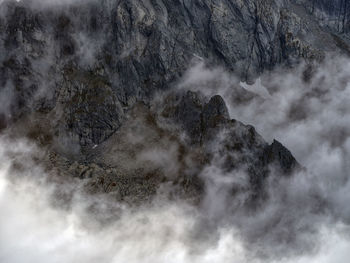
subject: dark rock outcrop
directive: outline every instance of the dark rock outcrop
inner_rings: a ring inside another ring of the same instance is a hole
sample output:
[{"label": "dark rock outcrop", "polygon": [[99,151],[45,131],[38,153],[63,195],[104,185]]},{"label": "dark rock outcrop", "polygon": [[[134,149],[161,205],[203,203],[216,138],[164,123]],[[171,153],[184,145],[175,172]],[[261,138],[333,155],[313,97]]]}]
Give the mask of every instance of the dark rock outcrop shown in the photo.
[{"label": "dark rock outcrop", "polygon": [[188,142],[191,147],[200,147],[210,162],[232,176],[238,172],[243,172],[249,175],[251,195],[255,198],[263,192],[265,178],[269,176],[271,172],[275,175],[290,175],[301,167],[292,155],[289,150],[276,140],[270,145],[260,136],[252,126],[244,124],[236,120],[231,120],[228,113],[226,105],[223,99],[218,95],[213,97],[207,102],[205,98],[198,93],[191,92],[187,92],[183,94],[171,95],[166,99],[166,103],[161,115],[167,119],[173,119],[180,127],[180,131],[185,131],[188,136]]},{"label": "dark rock outcrop", "polygon": [[[203,59],[212,64],[220,65],[233,72],[243,80],[250,80],[265,70],[271,69],[278,64],[293,63],[300,58],[309,59],[322,59],[324,51],[340,49],[346,49],[347,45],[337,31],[330,32],[318,24],[318,17],[309,12],[310,1],[251,0],[247,1],[210,0],[200,1],[196,0],[180,1],[155,0],[150,1],[130,0],[76,1],[61,3],[44,3],[40,1],[19,1],[5,0],[0,5],[0,68],[1,92],[11,91],[12,98],[5,112],[6,118],[14,120],[34,110],[39,111],[54,112],[58,121],[56,126],[58,134],[63,132],[79,137],[80,146],[89,147],[101,143],[114,133],[120,127],[125,111],[137,101],[149,102],[156,91],[169,89],[174,81],[183,73],[193,59]],[[329,1],[322,1],[315,6],[320,10],[325,10],[330,20],[336,12],[344,13],[347,9],[338,0],[333,4]],[[77,96],[86,97],[80,101]]]},{"label": "dark rock outcrop", "polygon": [[267,147],[264,154],[266,159],[266,163],[272,164],[275,163],[281,169],[282,169],[283,173],[288,174],[290,173],[297,168],[301,168],[289,150],[284,147],[281,143],[276,140],[274,140],[272,144]]},{"label": "dark rock outcrop", "polygon": [[249,203],[266,198],[265,193],[265,182],[267,177],[271,176],[278,180],[282,175],[289,176],[300,166],[288,150],[275,140],[270,146],[255,130],[252,126],[230,119],[223,97],[215,96],[209,99],[197,92],[182,92],[169,94],[162,102],[163,106],[149,107],[142,103],[136,103],[132,109],[126,113],[125,120],[118,130],[104,142],[86,152],[86,159],[78,161],[69,160],[57,153],[50,155],[52,165],[59,169],[61,174],[66,174],[86,180],[86,190],[91,193],[108,193],[119,200],[134,203],[151,200],[160,190],[169,195],[188,199],[196,203],[200,202],[205,194],[205,189],[207,182],[205,172],[208,167],[213,167],[233,181],[237,174],[244,174],[248,181],[244,186],[233,183],[227,183],[226,187],[232,195],[244,192]]},{"label": "dark rock outcrop", "polygon": [[218,129],[220,125],[228,121],[229,117],[228,111],[225,103],[221,96],[215,96],[210,99],[209,102],[203,102],[206,100],[198,93],[189,91],[183,94],[170,95],[166,98],[166,102],[161,114],[163,117],[173,119],[176,123],[180,125],[181,129],[186,132],[189,137],[191,143],[194,144],[202,145],[213,139],[213,129]]},{"label": "dark rock outcrop", "polygon": [[[291,174],[298,165],[291,153],[282,145],[275,140],[270,146],[252,126],[230,119],[224,99],[218,95],[208,99],[199,92],[171,92],[176,82],[197,59],[211,65],[219,65],[242,80],[249,81],[278,65],[291,65],[302,60],[321,60],[328,50],[346,50],[346,44],[339,44],[345,36],[339,31],[325,28],[306,1],[254,0],[235,1],[225,0],[148,0],[105,0],[73,1],[65,4],[45,3],[36,0],[20,1],[4,0],[0,4],[0,95],[10,99],[0,109],[0,129],[13,125],[23,126],[28,136],[48,148],[50,162],[63,174],[86,179],[89,191],[114,193],[119,200],[137,199],[146,200],[156,193],[161,185],[171,184],[175,194],[187,196],[199,201],[206,182],[200,175],[207,166],[214,165],[229,177],[240,171],[247,175],[249,183],[248,190],[233,186],[230,192],[248,191],[252,199],[262,196],[265,179],[276,171],[280,174]],[[254,95],[242,90],[235,98],[235,102],[249,101]],[[162,94],[164,98],[159,105],[154,102],[154,94]],[[317,4],[318,10],[323,10],[326,5]],[[333,16],[333,11],[327,8],[329,17]],[[346,34],[344,21],[341,31]]]},{"label": "dark rock outcrop", "polygon": [[312,14],[324,25],[330,26],[333,29],[340,33],[346,33],[344,34],[350,33],[350,2],[347,0],[296,0],[294,1],[306,7],[311,14]]}]

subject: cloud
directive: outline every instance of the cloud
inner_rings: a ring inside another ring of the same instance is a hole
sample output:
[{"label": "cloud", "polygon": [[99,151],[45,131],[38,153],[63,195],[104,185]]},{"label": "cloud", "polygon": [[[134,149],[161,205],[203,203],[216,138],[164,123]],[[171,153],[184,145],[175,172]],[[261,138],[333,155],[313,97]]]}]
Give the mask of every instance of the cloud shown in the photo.
[{"label": "cloud", "polygon": [[[92,262],[165,262],[196,262],[200,263],[211,262],[235,262],[239,263],[290,262],[308,263],[319,262],[343,262],[347,259],[350,243],[346,234],[349,230],[348,226],[339,223],[331,227],[326,225],[320,229],[317,242],[321,244],[317,251],[305,251],[301,254],[293,257],[265,259],[258,256],[255,246],[247,246],[241,232],[233,226],[220,226],[217,230],[214,240],[210,237],[205,239],[196,238],[195,229],[198,221],[202,216],[194,207],[178,202],[170,203],[160,199],[151,205],[136,209],[120,206],[115,203],[108,203],[107,199],[89,197],[82,195],[75,189],[75,196],[69,209],[55,206],[51,203],[53,191],[59,185],[49,185],[43,182],[48,175],[41,169],[32,165],[30,156],[38,150],[32,144],[22,140],[12,141],[1,137],[0,202],[1,213],[0,220],[0,258],[2,262],[75,262],[79,261]],[[27,169],[21,172],[10,169],[15,157],[11,154],[20,154],[28,164]],[[100,215],[93,214],[89,208],[91,204],[95,204]],[[111,216],[113,220],[101,224],[100,218]],[[245,221],[246,227],[251,227],[251,218],[247,217]],[[275,211],[266,209],[265,213],[272,216]],[[11,153],[6,150],[12,148]],[[12,181],[13,176],[18,179]]]},{"label": "cloud", "polygon": [[[220,198],[230,189],[228,180],[219,183],[223,173],[218,163],[211,164],[214,168],[209,173],[211,179],[207,181],[208,193],[216,192],[208,197],[219,218],[229,218],[229,223],[237,227],[244,238],[252,247],[260,247],[259,253],[278,256],[294,257],[296,253],[308,253],[312,254],[323,246],[324,228],[336,238],[335,229],[331,225],[343,224],[346,229],[349,221],[349,211],[345,208],[348,197],[349,182],[348,177],[349,133],[349,109],[347,101],[349,90],[349,60],[341,57],[328,57],[322,65],[309,65],[303,64],[293,69],[279,69],[263,74],[254,85],[239,83],[233,74],[219,68],[211,68],[200,62],[186,72],[179,84],[179,88],[200,91],[209,96],[220,94],[226,99],[231,117],[256,127],[258,132],[270,141],[275,137],[289,148],[299,161],[308,170],[299,173],[290,178],[279,179],[278,173],[270,177],[268,191],[269,201],[256,213],[252,213],[241,207],[242,199],[234,198],[228,202]],[[231,174],[231,180],[242,171],[236,171]],[[226,213],[224,217],[217,209]],[[206,171],[203,178],[208,178]],[[242,93],[242,88],[248,90]],[[242,188],[246,184],[241,182]],[[239,100],[240,95],[243,99]]]},{"label": "cloud", "polygon": [[[256,212],[246,209],[248,181],[247,174],[241,168],[228,173],[222,169],[219,155],[199,174],[206,184],[206,194],[199,208],[177,200],[173,201],[159,198],[152,203],[137,209],[120,204],[103,196],[87,196],[81,190],[81,182],[62,183],[63,179],[51,174],[36,160],[45,160],[43,150],[22,138],[10,139],[4,135],[0,137],[0,261],[5,262],[169,262],[312,262],[345,262],[349,255],[349,234],[350,212],[348,208],[350,184],[348,178],[350,142],[349,99],[350,87],[350,62],[347,58],[327,58],[322,65],[301,65],[294,69],[279,69],[264,74],[252,85],[241,83],[236,76],[222,68],[208,66],[202,61],[189,68],[177,84],[179,89],[200,91],[208,97],[219,94],[225,98],[231,117],[252,125],[269,141],[276,138],[289,148],[307,170],[288,178],[277,179],[278,173],[267,180],[269,199]],[[171,143],[165,138],[162,147],[150,147],[138,153],[138,161],[155,164],[171,175],[179,173],[179,164],[174,160],[178,154],[178,143]],[[72,37],[78,45],[77,53],[82,67],[92,66],[103,43],[91,40],[86,34],[73,32]],[[47,86],[56,84],[45,78],[54,56],[58,51],[54,43],[44,39],[49,45],[46,56],[35,65],[44,77],[36,96],[45,97]],[[14,94],[12,85],[9,81],[0,91],[0,113],[8,114]],[[75,0],[52,1],[37,0],[38,7],[63,5],[75,2]],[[129,135],[129,140],[135,143],[144,143],[144,129],[138,133]],[[72,141],[63,139],[58,143],[69,146]],[[241,190],[232,198],[232,188]]]},{"label": "cloud", "polygon": [[94,262],[210,262],[214,259],[219,259],[221,263],[233,257],[220,253],[228,249],[239,252],[234,258],[242,257],[242,248],[238,241],[233,240],[231,233],[222,233],[223,237],[219,243],[203,251],[195,251],[196,245],[192,245],[191,232],[197,216],[194,209],[184,204],[166,203],[160,201],[156,204],[135,210],[130,208],[114,206],[119,212],[113,221],[101,225],[97,219],[88,211],[89,205],[93,203],[97,204],[98,212],[107,213],[103,216],[112,216],[104,207],[110,204],[104,199],[96,199],[76,193],[71,206],[67,209],[53,206],[50,202],[53,192],[58,185],[52,186],[42,182],[48,175],[40,168],[29,165],[23,173],[10,168],[13,161],[4,146],[13,148],[13,154],[31,155],[32,151],[36,151],[35,147],[24,141],[13,141],[7,140],[1,137],[1,161],[2,165],[0,171],[0,206],[2,213],[0,231],[0,259],[4,262],[75,262],[79,261]]}]

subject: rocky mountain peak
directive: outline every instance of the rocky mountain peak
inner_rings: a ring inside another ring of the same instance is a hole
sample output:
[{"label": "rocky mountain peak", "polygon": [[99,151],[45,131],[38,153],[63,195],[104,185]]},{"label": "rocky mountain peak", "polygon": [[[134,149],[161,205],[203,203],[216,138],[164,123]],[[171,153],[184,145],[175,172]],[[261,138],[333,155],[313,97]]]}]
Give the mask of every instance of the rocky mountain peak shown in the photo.
[{"label": "rocky mountain peak", "polygon": [[[286,148],[276,141],[269,146],[253,127],[231,119],[224,99],[219,95],[208,97],[199,92],[177,90],[177,84],[188,68],[200,60],[210,66],[220,66],[241,81],[251,82],[261,74],[278,66],[290,67],[302,61],[310,63],[324,59],[324,53],[330,51],[343,52],[349,50],[347,33],[348,7],[344,1],[281,1],[277,0],[221,1],[204,0],[172,1],[163,0],[141,1],[137,0],[67,1],[63,3],[32,1],[15,1],[7,0],[0,3],[0,65],[1,94],[9,98],[1,108],[0,128],[15,125],[24,119],[30,122],[35,134],[45,129],[45,145],[49,145],[65,158],[70,158],[72,152],[76,161],[85,162],[92,159],[103,167],[107,164],[95,155],[105,156],[103,152],[113,152],[115,140],[122,145],[116,136],[129,128],[132,122],[130,112],[137,112],[136,108],[143,104],[152,124],[144,120],[140,122],[160,138],[175,139],[175,148],[192,154],[200,152],[200,161],[195,165],[197,173],[210,158],[220,158],[228,170],[245,166],[254,182],[261,184],[263,178],[267,176],[269,164],[277,164],[285,174],[297,164],[296,160]],[[161,93],[165,101],[156,106],[155,99]],[[250,96],[249,92],[243,91],[240,100]],[[151,146],[140,143],[139,147],[146,148]],[[170,128],[163,123],[172,124],[176,129]],[[120,165],[112,161],[109,165],[116,166]],[[125,146],[125,152],[132,150]],[[40,121],[49,127],[44,128]],[[183,133],[186,139],[182,141]]]}]

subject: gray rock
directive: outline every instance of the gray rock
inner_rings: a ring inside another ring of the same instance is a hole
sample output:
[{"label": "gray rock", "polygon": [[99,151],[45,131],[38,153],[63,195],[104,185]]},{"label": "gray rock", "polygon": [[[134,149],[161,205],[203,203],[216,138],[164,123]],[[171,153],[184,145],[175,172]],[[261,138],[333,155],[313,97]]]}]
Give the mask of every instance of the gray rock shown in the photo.
[{"label": "gray rock", "polygon": [[[320,20],[314,9],[324,13],[329,22],[335,16],[342,29],[347,26],[347,8],[338,1],[321,1],[310,11],[310,1],[249,0],[245,1],[213,0],[200,1],[196,0],[179,1],[157,0],[147,1],[135,0],[76,1],[62,5],[44,4],[40,1],[8,1],[0,3],[0,68],[1,90],[10,87],[14,99],[9,105],[6,115],[16,119],[33,110],[47,112],[52,111],[59,115],[60,124],[56,126],[77,135],[82,146],[92,146],[105,140],[118,129],[122,121],[125,109],[132,107],[136,101],[150,102],[155,91],[170,89],[174,81],[183,73],[194,58],[200,57],[213,64],[223,66],[244,80],[251,80],[262,72],[282,63],[293,63],[298,58],[313,59],[322,59],[324,51],[340,48],[350,51],[343,36],[339,36],[335,26],[331,32],[318,24]],[[84,93],[87,97],[104,96],[103,101],[89,101],[75,100],[76,96],[84,97]]]},{"label": "gray rock", "polygon": [[[326,51],[334,50],[350,52],[348,45],[348,12],[344,1],[275,0],[184,0],[107,0],[75,1],[62,5],[49,5],[36,0],[19,1],[5,0],[0,3],[0,94],[11,94],[9,102],[0,111],[0,129],[24,119],[35,119],[38,123],[33,138],[44,138],[45,144],[53,153],[49,161],[63,174],[83,179],[90,193],[112,193],[119,200],[130,202],[137,200],[149,200],[162,186],[170,184],[174,190],[171,194],[190,196],[197,201],[201,198],[205,182],[199,176],[205,167],[214,165],[232,177],[236,171],[242,171],[248,176],[249,189],[232,189],[232,192],[249,191],[252,200],[262,196],[266,177],[283,174],[290,175],[299,165],[292,155],[283,145],[276,141],[269,145],[252,126],[230,119],[224,100],[219,95],[208,99],[199,92],[172,92],[173,86],[195,59],[203,60],[208,64],[222,67],[242,80],[249,82],[265,71],[280,65],[292,65],[302,60],[322,60]],[[255,96],[241,89],[233,101],[239,103],[248,102]],[[168,94],[159,105],[154,105],[155,93]],[[23,125],[30,132],[33,126]]]},{"label": "gray rock", "polygon": [[282,170],[284,174],[289,174],[296,169],[300,169],[301,167],[295,159],[290,151],[286,148],[279,142],[275,139],[272,144],[267,147],[264,154],[265,160],[267,164],[271,164],[275,163]]},{"label": "gray rock", "polygon": [[[206,179],[202,174],[207,167],[214,166],[227,176],[235,177],[237,173],[244,173],[249,183],[244,187],[228,183],[227,187],[232,189],[232,195],[237,194],[244,191],[250,202],[263,199],[265,192],[265,182],[267,177],[272,176],[278,180],[283,175],[290,175],[300,166],[289,151],[277,141],[270,145],[258,134],[252,126],[230,119],[224,100],[219,95],[208,99],[196,92],[186,92],[181,94],[170,94],[164,101],[164,106],[160,112],[153,112],[154,108],[138,103],[126,114],[125,120],[117,132],[95,148],[89,150],[87,159],[77,162],[69,162],[66,158],[56,154],[50,162],[60,169],[60,173],[83,179],[85,183],[85,189],[92,194],[108,193],[119,201],[134,203],[149,201],[161,190],[168,197],[174,196],[186,199],[198,204],[202,199],[206,183]],[[182,132],[188,134],[187,138],[183,139]]]},{"label": "gray rock", "polygon": [[306,7],[308,11],[312,14],[324,25],[330,26],[334,31],[341,33],[350,33],[350,5],[349,1],[345,0],[295,0],[295,2],[300,4]]},{"label": "gray rock", "polygon": [[185,131],[189,139],[189,144],[193,147],[201,147],[208,158],[209,162],[214,162],[214,165],[221,168],[224,172],[233,174],[238,171],[246,172],[250,178],[252,195],[256,195],[259,192],[263,192],[263,186],[265,179],[272,171],[274,176],[289,175],[301,168],[289,150],[275,140],[270,146],[256,131],[252,126],[244,124],[236,120],[231,120],[228,113],[226,105],[221,96],[214,96],[207,103],[205,98],[198,93],[192,92],[188,92],[180,95],[172,95],[165,100],[165,107],[162,113],[163,117],[172,119],[181,127],[180,131]]}]

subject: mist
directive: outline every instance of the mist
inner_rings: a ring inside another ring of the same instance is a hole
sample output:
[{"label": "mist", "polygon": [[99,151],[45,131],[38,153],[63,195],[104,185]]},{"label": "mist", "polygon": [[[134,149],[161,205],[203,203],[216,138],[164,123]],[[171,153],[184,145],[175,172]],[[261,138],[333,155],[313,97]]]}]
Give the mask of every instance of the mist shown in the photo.
[{"label": "mist", "polygon": [[[303,251],[301,255],[296,255],[288,257],[270,258],[266,260],[258,254],[258,248],[253,245],[247,245],[240,229],[231,225],[218,227],[213,238],[197,238],[196,229],[199,221],[203,216],[196,208],[180,202],[167,202],[158,199],[148,206],[135,209],[109,202],[105,197],[88,197],[75,188],[73,200],[69,208],[62,208],[52,203],[52,195],[59,186],[52,184],[48,184],[44,176],[49,176],[39,167],[33,167],[23,172],[13,172],[9,164],[13,161],[5,152],[3,146],[12,147],[14,153],[24,156],[30,152],[36,151],[35,146],[25,141],[10,142],[2,137],[1,142],[2,147],[1,152],[0,205],[1,209],[0,226],[0,258],[2,262],[75,262],[79,261],[96,262],[243,262],[345,262],[349,255],[350,244],[348,235],[349,227],[340,223],[324,225],[317,231],[317,239],[312,242],[318,249],[311,251]],[[99,208],[93,214],[89,208],[93,204]],[[288,247],[288,242],[280,245]],[[274,212],[267,209],[266,213]],[[245,222],[249,224],[249,217]],[[109,217],[110,220],[101,220]]]},{"label": "mist", "polygon": [[[287,146],[306,169],[298,172],[291,177],[278,179],[278,171],[268,179],[269,200],[261,207],[253,212],[245,209],[245,190],[248,186],[247,177],[243,169],[227,175],[220,167],[219,157],[213,159],[200,175],[206,183],[206,196],[198,208],[181,200],[168,200],[160,192],[152,202],[141,207],[135,207],[113,201],[106,195],[88,196],[83,190],[83,181],[73,179],[68,183],[41,165],[38,161],[46,151],[24,138],[12,138],[5,133],[1,136],[0,203],[1,211],[0,222],[0,258],[2,262],[165,262],[345,262],[349,256],[350,240],[350,212],[347,206],[349,201],[348,158],[349,147],[347,114],[349,109],[346,100],[349,90],[347,70],[350,62],[344,59],[333,59],[316,68],[308,81],[303,80],[304,64],[294,70],[279,70],[262,76],[258,85],[252,87],[238,82],[234,76],[220,69],[208,69],[203,64],[190,69],[178,85],[180,89],[192,87],[206,94],[224,94],[232,117],[253,125],[267,139],[277,138]],[[175,155],[171,146],[168,153],[154,149],[140,154],[140,158],[159,165],[164,163],[170,171],[176,169],[176,163],[168,159]],[[241,92],[241,85],[256,95],[251,100],[236,104],[227,94],[234,94],[236,88]],[[243,190],[233,198],[228,194],[232,184]]]},{"label": "mist", "polygon": [[[0,196],[1,217],[0,238],[1,242],[0,251],[1,262],[75,262],[79,261],[96,262],[243,262],[344,262],[349,255],[349,248],[350,244],[346,234],[348,227],[342,224],[336,224],[332,226],[324,226],[318,233],[319,250],[311,255],[306,251],[304,256],[297,256],[290,258],[270,260],[266,261],[253,255],[257,249],[245,245],[239,230],[232,227],[220,227],[217,231],[217,236],[214,241],[209,239],[205,240],[194,238],[196,222],[201,216],[196,209],[182,203],[164,203],[164,200],[158,200],[148,207],[133,209],[110,203],[103,198],[99,199],[89,198],[76,191],[70,208],[66,209],[55,207],[50,200],[56,186],[45,183],[44,171],[38,167],[33,167],[23,173],[14,174],[8,164],[12,162],[3,147],[5,145],[15,150],[11,152],[23,156],[37,150],[33,145],[24,141],[11,142],[1,137],[1,164]],[[86,209],[93,203],[98,204],[98,213],[103,213],[103,217],[113,216],[113,221],[101,225],[94,215]]]},{"label": "mist", "polygon": [[[96,68],[96,75],[109,76],[111,80],[118,80],[118,74],[100,67],[101,59],[107,49],[106,35],[84,27],[95,27],[94,23],[81,26],[79,18],[71,17],[65,21],[65,10],[80,4],[84,0],[31,0],[28,5],[32,10],[57,9],[64,15],[57,18],[64,25],[55,41],[54,21],[33,33],[35,51],[30,70],[35,83],[27,76],[21,77],[22,87],[36,87],[23,95],[12,81],[17,75],[9,72],[8,81],[1,83],[0,104],[0,262],[12,263],[31,262],[123,262],[230,263],[278,263],[338,263],[347,262],[350,255],[350,185],[348,172],[350,167],[350,108],[348,100],[350,93],[350,59],[329,53],[321,64],[303,63],[293,68],[282,67],[263,73],[253,84],[242,82],[238,76],[222,67],[209,65],[199,56],[172,85],[176,91],[195,91],[208,98],[218,94],[224,98],[231,118],[253,126],[262,137],[270,144],[275,138],[289,149],[303,168],[286,177],[272,167],[270,176],[266,180],[266,199],[253,209],[249,207],[251,189],[246,167],[240,167],[229,172],[222,168],[224,161],[220,147],[224,145],[225,130],[209,146],[214,154],[202,170],[193,169],[204,183],[204,196],[197,205],[168,194],[173,186],[163,182],[152,200],[140,206],[118,201],[110,193],[89,194],[86,190],[86,178],[70,177],[49,166],[46,160],[50,150],[8,127],[7,122],[18,109],[19,96],[30,96],[22,112],[31,111],[43,100],[49,101],[57,95],[59,101],[67,101],[88,86],[81,85],[56,95],[56,87],[74,85],[80,81],[79,76],[66,84],[57,72],[64,71],[65,62],[70,60],[86,73]],[[140,119],[126,114],[115,119],[130,118],[131,122],[114,142],[120,146],[118,153],[107,151],[109,163],[122,162],[123,169],[147,169],[152,173],[155,167],[169,179],[173,180],[187,168],[191,168],[192,156],[177,160],[186,136],[181,133],[176,140],[169,135],[159,135],[157,129],[147,122],[147,115]],[[82,151],[77,134],[60,133],[52,142],[56,151],[76,158]],[[121,41],[130,42],[130,47],[121,46],[116,60],[128,59],[132,55],[143,55],[142,51],[148,44],[147,37],[138,33],[134,36],[126,35]],[[24,60],[28,46],[20,33],[16,34],[20,47],[8,53],[1,51],[0,58],[4,61],[15,54],[21,68],[26,69]],[[58,107],[51,121],[58,127],[65,110]],[[147,35],[155,18],[147,16],[143,34]],[[134,96],[120,99],[127,104],[138,100],[136,87]],[[178,132],[175,124],[161,123],[163,129]],[[167,92],[161,92],[151,103],[161,104]],[[60,60],[60,54],[67,45],[74,48]],[[118,113],[125,111],[120,102],[114,102]],[[140,20],[145,15],[141,8],[135,16]],[[25,122],[16,126],[23,130],[29,129]],[[121,93],[118,87],[113,87],[121,98],[128,95]],[[43,105],[42,110],[52,109],[53,105]],[[111,95],[112,83],[104,95]],[[94,143],[93,149],[100,150],[100,145]],[[5,10],[0,10],[0,16],[4,19]],[[90,111],[87,120],[96,113]],[[125,148],[133,154],[122,152]],[[141,79],[147,84],[149,79]]]}]

